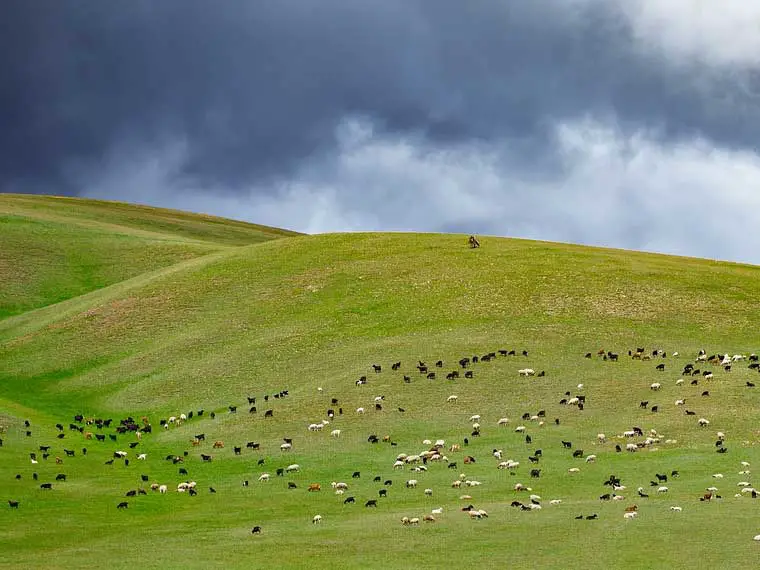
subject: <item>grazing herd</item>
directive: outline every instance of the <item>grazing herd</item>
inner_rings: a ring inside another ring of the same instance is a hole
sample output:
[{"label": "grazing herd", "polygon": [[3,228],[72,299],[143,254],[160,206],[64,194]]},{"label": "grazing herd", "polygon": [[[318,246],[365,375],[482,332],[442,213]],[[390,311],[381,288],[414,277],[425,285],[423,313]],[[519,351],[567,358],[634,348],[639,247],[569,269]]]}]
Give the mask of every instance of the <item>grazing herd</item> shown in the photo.
[{"label": "grazing herd", "polygon": [[[468,420],[457,440],[421,438],[421,447],[413,447],[406,437],[402,443],[387,435],[370,434],[366,441],[371,445],[404,446],[387,466],[389,473],[407,471],[411,474],[403,479],[403,490],[430,499],[448,491],[423,484],[429,470],[459,470],[458,465],[473,466],[491,463],[496,471],[515,479],[522,474],[539,485],[547,477],[543,449],[533,444],[536,437],[554,457],[562,457],[566,465],[565,476],[578,477],[587,469],[603,469],[607,453],[640,453],[678,444],[654,428],[610,425],[583,438],[583,446],[551,435],[552,426],[564,425],[559,413],[552,419],[544,407],[523,412],[516,427],[508,416],[490,418],[473,409],[463,416]],[[737,364],[747,360],[749,370],[760,371],[756,354],[708,354],[703,350],[681,367],[678,353],[638,348],[628,351],[629,359],[643,363],[657,361],[653,368],[660,380],[642,385],[651,391],[651,399],[632,404],[640,413],[657,414],[666,404],[651,400],[669,392],[668,371],[674,368],[681,371],[672,384],[679,392],[674,404],[696,428],[706,430],[712,425],[709,418],[699,412],[699,401],[711,399],[710,384],[717,382],[718,375],[730,375]],[[88,418],[78,413],[69,425],[70,434],[65,434],[63,424],[56,424],[57,439],[106,445],[110,442],[125,446],[114,451],[105,464],[129,466],[131,457],[145,465],[151,464],[151,452],[143,450],[153,430],[149,418],[122,418],[116,425],[112,419]],[[620,513],[625,520],[635,520],[657,496],[667,497],[682,479],[678,464],[663,473],[654,473],[650,481],[624,481],[615,474],[605,475],[598,501],[622,502]],[[194,496],[198,494],[198,482],[189,479],[187,465],[194,459],[210,464],[216,452],[244,456],[244,450],[258,451],[263,443],[254,440],[226,447],[224,433],[220,429],[206,453],[206,433],[197,433],[188,442],[192,449],[166,455],[165,460],[177,468],[177,474],[187,476],[176,483],[176,492]],[[529,359],[528,350],[502,350],[456,359],[457,367],[436,375],[436,369],[444,369],[444,360],[438,360],[431,366],[420,360],[414,367],[424,380],[453,382],[476,379],[477,365],[501,359]],[[351,414],[345,414],[339,398],[332,397],[323,419],[305,424],[303,437],[318,437],[323,430],[337,443],[351,427]],[[32,469],[39,469],[40,462],[54,462],[58,467],[69,461],[88,461],[87,448],[75,449],[50,442],[29,452]],[[483,435],[484,425],[514,433],[522,439],[519,446],[512,438],[501,448],[492,448],[489,458],[477,459],[478,453],[463,451]],[[570,418],[594,405],[593,394],[587,394],[582,382],[573,389],[557,394],[557,400],[548,404]],[[339,498],[343,506],[363,504],[366,509],[379,509],[393,503],[392,480],[375,474],[373,482],[385,481],[374,497],[354,495]],[[519,511],[535,512],[543,510],[543,499],[522,481],[505,487],[512,494],[506,502]],[[234,417],[239,406],[233,404],[205,415],[203,409],[172,415],[158,422],[163,430],[178,429],[200,418],[214,418],[223,412]],[[312,472],[311,466],[288,462],[270,472],[261,470],[255,480],[263,485],[284,477]],[[479,480],[459,472],[449,488],[474,492],[481,486],[504,486],[503,475]],[[139,485],[121,496],[134,499],[149,492],[165,496],[171,486],[141,473]],[[439,506],[426,513],[410,513],[400,518],[402,526],[412,527],[444,520],[444,508]],[[757,498],[757,492],[750,482],[749,462],[740,461],[742,479],[733,498]],[[372,396],[365,405],[357,407],[355,418],[384,412],[389,400],[382,394]],[[481,521],[490,518],[487,511],[470,503],[471,495],[462,493],[458,499],[469,503],[458,510],[471,520]],[[525,367],[515,367],[516,376],[531,382],[540,382],[548,373]],[[724,498],[713,483],[699,496],[692,497],[696,504],[715,501]],[[398,360],[389,367],[405,385],[413,384],[412,374]],[[621,361],[620,353],[599,349],[596,359],[613,363]],[[715,453],[729,453],[725,432],[716,432]],[[293,450],[294,438],[285,436],[278,445],[282,458]],[[350,489],[346,482],[333,481],[330,485],[335,495],[343,496]],[[363,374],[350,389],[367,390],[374,382]],[[323,482],[311,481],[301,488],[320,497]],[[39,482],[37,470],[31,476],[42,491],[54,491],[53,481]],[[440,402],[454,409],[461,405],[459,395],[451,394]],[[553,508],[572,503],[571,499],[555,497],[546,503]],[[599,513],[568,514],[579,520],[599,520]],[[257,415],[257,397],[247,396],[249,415]],[[369,376],[385,375],[383,365],[372,364]],[[700,386],[696,399],[682,392],[687,386]],[[265,409],[262,422],[275,417],[275,407]],[[67,484],[67,473],[55,474],[55,484]],[[288,398],[288,389],[271,395],[273,401]],[[20,500],[8,497],[9,509],[20,509]],[[116,510],[127,511],[130,502],[123,500],[116,503]],[[635,489],[636,504],[626,497],[627,488]],[[668,505],[671,513],[682,513],[682,505]],[[313,525],[323,524],[322,514],[312,516]],[[26,420],[23,430],[31,438],[32,424]],[[341,428],[324,429],[340,417]],[[295,481],[287,481],[287,489],[299,492]],[[351,479],[361,480],[361,471],[352,471]],[[252,527],[251,534],[262,534],[261,525]],[[401,415],[407,408],[391,405]],[[216,495],[216,487],[209,485],[208,494]],[[326,395],[321,386],[318,391],[320,401]],[[719,482],[724,476],[718,472],[712,477]],[[743,386],[750,389],[756,385],[748,380]],[[256,467],[264,466],[267,460],[260,458]],[[594,353],[587,352],[585,358],[594,360]],[[25,474],[17,473],[16,480],[22,480]],[[648,484],[653,495],[645,492]],[[271,402],[268,394],[262,401]]]}]

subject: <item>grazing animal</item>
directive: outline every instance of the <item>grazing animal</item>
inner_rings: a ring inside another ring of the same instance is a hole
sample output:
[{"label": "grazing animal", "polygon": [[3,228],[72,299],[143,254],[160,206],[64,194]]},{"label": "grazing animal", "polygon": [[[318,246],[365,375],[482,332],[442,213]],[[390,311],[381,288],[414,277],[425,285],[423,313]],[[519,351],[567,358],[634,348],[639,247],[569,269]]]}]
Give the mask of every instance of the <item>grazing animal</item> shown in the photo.
[{"label": "grazing animal", "polygon": [[125,502],[121,502],[117,505],[117,509],[124,509],[128,508],[128,502],[124,501]]},{"label": "grazing animal", "polygon": [[13,508],[18,509],[19,505],[19,501],[9,500],[8,499],[9,508]]},{"label": "grazing animal", "polygon": [[377,507],[377,500],[373,499],[366,501],[365,506],[366,507]]}]

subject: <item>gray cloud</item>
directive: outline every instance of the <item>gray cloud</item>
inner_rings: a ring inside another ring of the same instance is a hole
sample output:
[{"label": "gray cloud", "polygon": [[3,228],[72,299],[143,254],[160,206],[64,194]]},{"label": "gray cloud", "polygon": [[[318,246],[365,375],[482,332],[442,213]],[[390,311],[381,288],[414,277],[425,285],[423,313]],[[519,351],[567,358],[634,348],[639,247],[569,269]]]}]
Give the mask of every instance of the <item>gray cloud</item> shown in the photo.
[{"label": "gray cloud", "polygon": [[[290,0],[212,3],[201,0],[137,0],[121,3],[12,0],[4,5],[6,31],[0,34],[0,125],[0,190],[94,196],[193,209],[310,231],[377,229],[479,232],[614,245],[758,261],[736,229],[757,222],[750,210],[757,167],[750,152],[760,125],[757,37],[737,24],[732,11],[711,10],[688,27],[693,0],[658,3],[654,0],[504,0],[500,2],[444,0],[366,0],[361,2]],[[698,235],[674,224],[674,212],[698,214],[694,195],[707,202],[722,199],[745,213],[730,225],[707,219]],[[760,16],[744,3],[743,22]],[[728,189],[724,177],[735,178],[739,170],[742,178]]]}]

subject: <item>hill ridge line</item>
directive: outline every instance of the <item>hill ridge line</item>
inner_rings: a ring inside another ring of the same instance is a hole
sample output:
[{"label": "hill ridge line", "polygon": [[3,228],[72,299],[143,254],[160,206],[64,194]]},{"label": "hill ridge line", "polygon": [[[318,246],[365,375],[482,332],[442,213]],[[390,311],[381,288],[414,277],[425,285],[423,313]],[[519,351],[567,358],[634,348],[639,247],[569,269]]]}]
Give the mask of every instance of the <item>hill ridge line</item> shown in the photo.
[{"label": "hill ridge line", "polygon": [[[126,290],[146,284],[157,278],[174,273],[224,257],[239,249],[261,245],[257,243],[244,246],[230,246],[219,251],[213,252],[151,271],[145,272],[102,288],[87,292],[81,295],[12,316],[0,321],[0,341],[7,342],[11,339],[38,331],[54,322],[68,317],[79,312],[85,306],[91,306],[90,297],[101,297],[108,299]],[[27,326],[30,330],[23,330],[16,334],[8,333],[18,326],[22,327]],[[54,317],[39,319],[40,315],[56,310]],[[33,326],[27,322],[32,319],[36,320]],[[72,304],[70,308],[65,307]]]}]

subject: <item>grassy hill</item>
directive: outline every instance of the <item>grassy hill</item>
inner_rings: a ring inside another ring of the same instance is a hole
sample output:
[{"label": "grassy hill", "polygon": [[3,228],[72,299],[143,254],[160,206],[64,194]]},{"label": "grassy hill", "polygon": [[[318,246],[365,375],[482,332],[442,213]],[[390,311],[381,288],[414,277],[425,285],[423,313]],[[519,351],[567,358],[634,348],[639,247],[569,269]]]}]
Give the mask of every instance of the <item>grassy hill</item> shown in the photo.
[{"label": "grassy hill", "polygon": [[2,239],[0,256],[0,319],[81,295],[149,271],[230,247],[256,243],[295,234],[287,231],[207,216],[112,202],[56,197],[0,194],[0,235]]},{"label": "grassy hill", "polygon": [[[0,321],[0,423],[7,426],[0,452],[0,499],[20,500],[20,509],[0,509],[0,545],[15,556],[8,567],[49,568],[88,564],[154,567],[426,567],[513,564],[547,567],[684,568],[693,566],[748,567],[757,556],[758,500],[734,497],[738,482],[754,480],[740,462],[759,463],[760,393],[747,386],[760,378],[745,360],[736,362],[729,373],[717,364],[696,366],[713,371],[714,379],[681,374],[699,351],[748,355],[758,349],[755,306],[760,290],[760,267],[522,240],[485,238],[479,250],[468,249],[463,236],[420,234],[335,234],[233,242],[132,273],[109,285]],[[154,430],[140,439],[85,425],[82,433],[68,428],[77,412],[93,418],[148,418]],[[438,438],[446,439],[446,456],[457,468],[430,461],[425,472],[392,469],[398,453],[417,454]],[[658,431],[659,441],[634,453],[617,453],[614,446],[645,440],[615,437],[634,426]],[[520,481],[541,496],[542,509],[524,513],[509,503],[529,497],[512,489]],[[599,501],[610,473],[621,477],[624,501]],[[442,506],[436,522],[408,528],[400,525],[401,516],[421,517]],[[493,360],[467,365],[474,378],[466,380],[458,359],[497,352]],[[125,498],[126,491],[166,483],[170,493]],[[627,354],[638,347],[665,350],[668,356],[638,361]],[[158,420],[193,411],[194,417],[165,431]],[[514,470],[498,470],[493,448],[521,464]],[[471,503],[488,511],[488,519],[472,520],[459,509]],[[52,445],[51,457],[32,465],[29,455],[41,445]],[[568,393],[587,397],[584,410],[559,403]],[[668,494],[649,487],[656,473],[669,475]],[[175,492],[178,482],[197,480],[198,496]],[[697,500],[715,483],[723,500]],[[328,419],[327,408],[336,412],[322,431],[308,431],[308,425]],[[481,486],[451,488],[460,473]],[[621,354],[617,363],[595,356],[600,348]],[[639,519],[623,520],[624,507],[637,503]],[[347,481],[348,493],[335,496],[329,482]],[[726,432],[725,453],[716,453],[717,430]],[[299,463],[301,471],[279,478],[275,471]],[[65,448],[76,453],[58,466],[52,460]],[[429,379],[414,367],[421,359],[437,377]],[[86,431],[117,437],[103,442],[86,439]],[[125,448],[131,461],[105,464]],[[473,437],[471,415],[480,415],[481,434]],[[522,377],[519,368],[547,372],[544,377]],[[520,418],[545,410],[545,424]],[[279,451],[284,437],[293,438],[293,451]],[[539,447],[544,453],[536,465],[528,460]],[[367,443],[371,433],[394,442]],[[192,446],[191,439],[203,432],[207,441]],[[323,491],[308,493],[308,484],[319,482]],[[710,418],[710,427],[698,428],[699,417]],[[52,491],[38,489],[42,482],[54,482]],[[416,489],[404,487],[411,478],[420,480]],[[530,478],[530,468],[541,468],[540,478]],[[254,524],[263,527],[261,536],[249,533]],[[141,228],[154,223],[149,209]],[[511,419],[507,427],[496,427],[502,416]],[[575,520],[596,512],[600,520]],[[182,465],[163,459],[184,456]],[[636,496],[640,485],[650,497]]]}]

